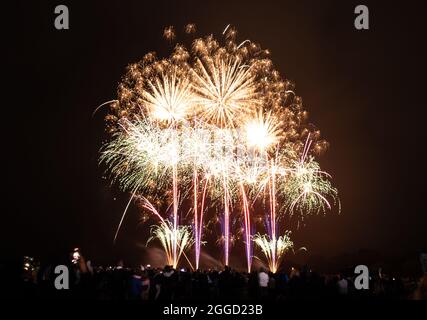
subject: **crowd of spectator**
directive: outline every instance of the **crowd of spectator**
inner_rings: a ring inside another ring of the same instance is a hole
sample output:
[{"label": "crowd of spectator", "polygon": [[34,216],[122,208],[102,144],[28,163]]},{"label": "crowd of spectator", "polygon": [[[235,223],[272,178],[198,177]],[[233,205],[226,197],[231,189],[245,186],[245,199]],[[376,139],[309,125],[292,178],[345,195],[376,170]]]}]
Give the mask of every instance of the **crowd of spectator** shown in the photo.
[{"label": "crowd of spectator", "polygon": [[19,281],[11,284],[10,292],[1,292],[6,296],[10,294],[15,297],[32,298],[75,298],[109,300],[173,301],[215,301],[226,300],[235,301],[241,300],[278,301],[299,299],[427,299],[427,276],[425,275],[419,279],[395,278],[380,274],[370,276],[369,290],[356,290],[354,284],[355,275],[335,274],[328,275],[318,273],[307,267],[293,268],[287,272],[281,271],[274,274],[264,269],[254,270],[250,273],[240,272],[227,267],[221,270],[200,270],[194,271],[183,269],[173,269],[170,265],[163,268],[154,268],[149,265],[139,266],[135,268],[125,267],[121,261],[115,267],[95,267],[82,257],[76,264],[71,264],[69,268],[69,290],[58,290],[55,286],[55,279],[58,275],[54,273],[54,265],[48,265],[41,267],[25,267],[20,274]]}]

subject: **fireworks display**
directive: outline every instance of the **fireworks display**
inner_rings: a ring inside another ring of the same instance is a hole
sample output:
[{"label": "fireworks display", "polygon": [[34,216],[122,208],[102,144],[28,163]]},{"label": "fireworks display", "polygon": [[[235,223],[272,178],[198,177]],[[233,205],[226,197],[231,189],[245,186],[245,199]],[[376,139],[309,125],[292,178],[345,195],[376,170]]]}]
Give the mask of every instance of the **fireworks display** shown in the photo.
[{"label": "fireworks display", "polygon": [[[190,228],[187,226],[179,226],[175,231],[172,224],[164,221],[157,225],[152,226],[151,233],[153,235],[149,238],[148,242],[154,239],[158,239],[161,243],[167,256],[167,260],[168,264],[176,268],[179,260],[182,255],[185,255],[185,251],[193,245],[194,241],[191,232]],[[178,248],[177,252],[174,252],[175,248]]]},{"label": "fireworks display", "polygon": [[265,256],[267,260],[270,271],[274,273],[277,272],[282,258],[285,253],[293,248],[293,243],[290,239],[290,233],[288,230],[284,235],[277,238],[270,238],[265,235],[258,234],[254,235],[253,241],[259,246],[262,252]]},{"label": "fireworks display", "polygon": [[[295,94],[294,85],[279,74],[269,57],[270,53],[248,39],[238,43],[236,30],[228,25],[218,40],[211,36],[195,39],[188,45],[177,44],[168,58],[158,59],[155,53],[147,53],[141,61],[130,65],[118,89],[118,99],[109,102],[111,112],[105,117],[111,138],[102,148],[100,160],[106,166],[112,180],[124,191],[133,194],[130,201],[142,199],[143,209],[151,213],[160,223],[151,228],[151,240],[158,239],[165,251],[169,265],[176,267],[190,247],[194,247],[194,266],[199,269],[201,245],[204,240],[204,231],[216,216],[221,226],[220,242],[224,248],[223,261],[228,266],[232,242],[242,236],[247,260],[247,270],[251,268],[254,242],[266,257],[271,271],[276,272],[285,252],[293,246],[289,232],[285,230],[284,216],[303,217],[312,213],[320,213],[332,207],[330,201],[338,201],[337,190],[331,185],[328,174],[322,171],[313,157],[326,149],[327,143],[320,139],[320,132],[307,122],[307,112],[303,110],[302,99]],[[264,235],[255,232],[254,214],[261,212],[265,217]],[[162,34],[170,43],[176,39],[177,33],[174,27],[167,27]],[[196,33],[196,25],[190,24],[183,28],[187,36]],[[183,214],[185,206],[191,206],[190,215]],[[236,221],[241,224],[243,231],[237,232]]]}]

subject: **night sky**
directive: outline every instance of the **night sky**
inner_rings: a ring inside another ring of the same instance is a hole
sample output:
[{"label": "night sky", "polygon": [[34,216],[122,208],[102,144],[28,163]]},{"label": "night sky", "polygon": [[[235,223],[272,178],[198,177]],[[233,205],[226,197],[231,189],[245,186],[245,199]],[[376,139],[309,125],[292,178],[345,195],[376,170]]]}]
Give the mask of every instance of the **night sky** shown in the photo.
[{"label": "night sky", "polygon": [[[142,228],[136,226],[139,211],[134,207],[130,210],[116,246],[111,245],[115,230],[128,197],[102,179],[103,171],[98,165],[99,149],[107,137],[104,131],[105,108],[92,117],[92,113],[98,105],[116,97],[116,87],[129,63],[138,61],[147,52],[156,51],[163,56],[172,48],[162,38],[163,27],[173,25],[180,31],[189,22],[196,23],[199,37],[212,33],[218,36],[229,22],[237,28],[241,40],[250,39],[271,50],[273,62],[283,75],[296,83],[297,94],[302,97],[310,118],[330,144],[329,151],[318,159],[323,169],[332,174],[334,185],[339,189],[342,206],[341,215],[335,209],[324,217],[310,218],[305,227],[294,231],[296,243],[309,249],[314,254],[329,256],[366,249],[394,255],[416,254],[427,249],[426,179],[425,158],[426,27],[425,9],[422,1],[406,1],[399,6],[371,1],[225,1],[157,1],[143,1],[14,1],[13,5],[3,5],[4,23],[2,41],[3,62],[2,67],[2,200],[0,244],[3,257],[23,255],[47,256],[79,246],[98,259],[139,254],[137,243],[145,243],[147,237]],[[354,7],[363,3],[370,8],[370,31],[358,31],[353,27]],[[54,28],[54,7],[64,3],[70,8],[70,30],[59,31]],[[243,248],[237,248],[238,255],[243,255]]]}]

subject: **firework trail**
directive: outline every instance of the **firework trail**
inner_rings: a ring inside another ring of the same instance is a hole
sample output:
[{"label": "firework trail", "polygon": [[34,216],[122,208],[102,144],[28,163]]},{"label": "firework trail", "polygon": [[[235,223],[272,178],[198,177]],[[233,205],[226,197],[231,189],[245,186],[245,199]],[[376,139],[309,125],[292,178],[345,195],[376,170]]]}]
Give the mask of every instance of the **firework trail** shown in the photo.
[{"label": "firework trail", "polygon": [[201,198],[200,211],[198,208],[198,174],[196,170],[194,170],[193,177],[193,189],[194,193],[193,197],[194,201],[193,208],[194,206],[194,227],[195,233],[195,259],[196,269],[199,269],[199,265],[201,249],[202,239],[203,221],[203,217],[205,206],[206,195],[207,189],[209,182],[209,178],[205,178],[203,185],[203,189]]},{"label": "firework trail", "polygon": [[252,240],[251,231],[251,218],[249,208],[249,204],[243,183],[240,183],[242,202],[242,208],[244,219],[244,231],[245,245],[247,264],[247,270],[249,274],[251,272],[252,258],[252,248],[251,244]]}]

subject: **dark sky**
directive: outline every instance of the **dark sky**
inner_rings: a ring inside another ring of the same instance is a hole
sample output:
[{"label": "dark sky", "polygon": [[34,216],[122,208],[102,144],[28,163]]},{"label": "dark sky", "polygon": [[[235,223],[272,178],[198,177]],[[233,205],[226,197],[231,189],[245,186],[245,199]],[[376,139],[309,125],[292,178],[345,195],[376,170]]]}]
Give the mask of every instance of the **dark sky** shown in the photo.
[{"label": "dark sky", "polygon": [[[339,190],[342,204],[341,216],[334,211],[325,217],[310,219],[306,227],[294,232],[295,239],[314,253],[329,256],[365,248],[398,255],[427,249],[427,222],[425,186],[425,158],[426,26],[424,1],[406,1],[398,6],[388,2],[366,1],[219,1],[177,2],[157,0],[153,1],[17,1],[4,7],[2,50],[5,54],[2,66],[2,162],[3,208],[1,215],[0,246],[5,255],[47,255],[79,245],[98,257],[133,252],[136,243],[146,239],[136,225],[137,211],[132,208],[116,248],[111,245],[114,232],[127,199],[101,178],[102,172],[97,163],[98,151],[105,137],[102,111],[92,119],[91,114],[100,103],[115,98],[116,87],[128,63],[136,61],[149,51],[167,52],[168,46],[161,36],[164,26],[175,25],[180,31],[187,22],[196,22],[200,36],[212,33],[219,35],[228,23],[235,25],[242,40],[248,38],[271,50],[273,61],[282,74],[294,81],[313,122],[330,143],[330,150],[319,159],[322,167],[333,175],[333,182]],[[355,6],[362,3],[370,8],[370,31],[356,31],[353,26]],[[54,6],[66,3],[70,10],[70,30],[60,32],[54,28]]]}]

